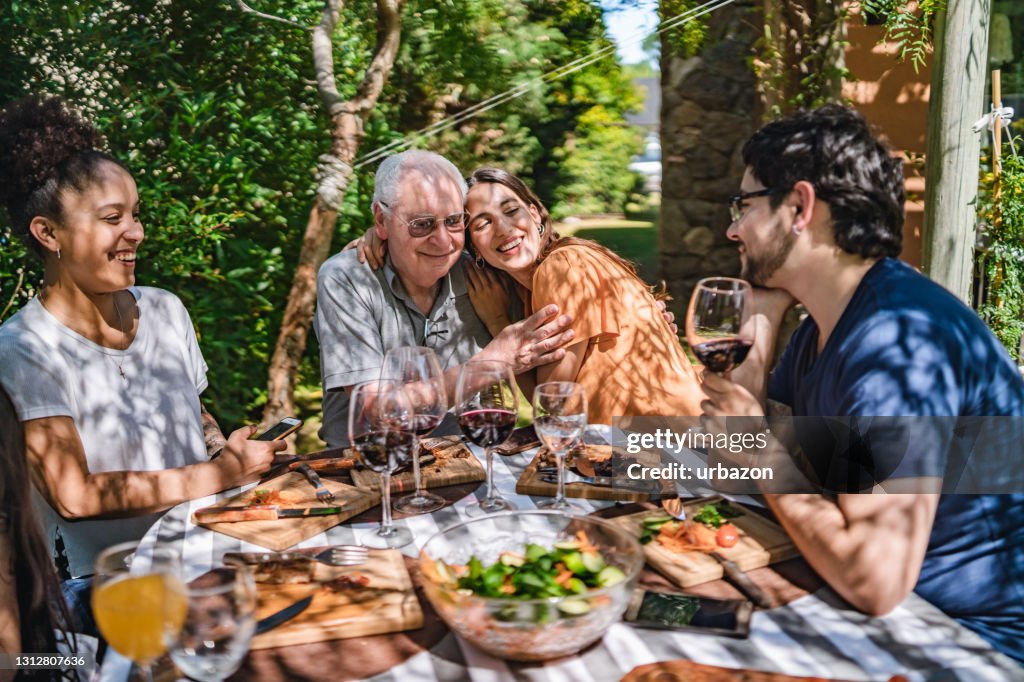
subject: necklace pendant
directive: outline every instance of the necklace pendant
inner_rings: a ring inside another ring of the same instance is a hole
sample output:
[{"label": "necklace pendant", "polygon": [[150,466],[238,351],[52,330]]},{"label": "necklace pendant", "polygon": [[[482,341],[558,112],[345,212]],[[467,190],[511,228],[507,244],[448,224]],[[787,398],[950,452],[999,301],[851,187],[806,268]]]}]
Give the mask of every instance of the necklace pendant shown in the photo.
[{"label": "necklace pendant", "polygon": [[127,381],[127,377],[122,367],[118,366],[118,370],[122,379],[122,380]]}]

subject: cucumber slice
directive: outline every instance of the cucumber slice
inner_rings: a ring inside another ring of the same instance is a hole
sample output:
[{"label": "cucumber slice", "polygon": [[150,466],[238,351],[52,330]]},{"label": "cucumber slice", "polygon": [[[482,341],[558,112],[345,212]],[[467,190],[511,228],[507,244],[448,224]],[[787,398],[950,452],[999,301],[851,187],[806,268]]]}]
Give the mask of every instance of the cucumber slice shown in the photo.
[{"label": "cucumber slice", "polygon": [[614,566],[605,566],[600,572],[597,577],[597,584],[601,587],[609,587],[617,584],[625,580],[626,576],[622,570]]},{"label": "cucumber slice", "polygon": [[547,549],[539,545],[530,543],[525,546],[525,554],[528,561],[532,562],[536,562],[546,554],[549,553]]},{"label": "cucumber slice", "polygon": [[446,564],[443,560],[436,560],[434,564],[440,583],[454,583],[457,579],[453,569]]},{"label": "cucumber slice", "polygon": [[562,559],[568,569],[575,574],[579,574],[588,572],[584,557],[579,551],[574,551],[565,555]]},{"label": "cucumber slice", "polygon": [[519,554],[512,552],[505,552],[500,555],[501,564],[511,567],[520,567],[524,565],[526,558]]},{"label": "cucumber slice", "polygon": [[654,529],[659,528],[672,520],[670,517],[646,517],[642,522],[644,527]]},{"label": "cucumber slice", "polygon": [[582,562],[588,572],[599,573],[605,566],[605,562],[599,552],[584,552],[582,555]]},{"label": "cucumber slice", "polygon": [[570,551],[579,550],[579,541],[562,541],[554,543],[554,548],[559,550]]},{"label": "cucumber slice", "polygon": [[578,578],[573,577],[567,581],[566,586],[568,590],[576,594],[582,594],[586,593],[588,588],[584,582]]},{"label": "cucumber slice", "polygon": [[590,603],[584,599],[568,599],[557,604],[557,608],[564,614],[574,616],[583,615],[591,610]]}]

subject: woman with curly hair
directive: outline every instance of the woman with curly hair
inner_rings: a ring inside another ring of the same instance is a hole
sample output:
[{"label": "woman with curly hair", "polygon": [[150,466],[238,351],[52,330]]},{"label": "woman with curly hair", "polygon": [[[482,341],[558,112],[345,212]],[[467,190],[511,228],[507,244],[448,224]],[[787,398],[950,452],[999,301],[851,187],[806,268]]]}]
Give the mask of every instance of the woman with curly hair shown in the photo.
[{"label": "woman with curly hair", "polygon": [[[500,271],[508,289],[517,291],[527,314],[553,302],[573,317],[574,343],[561,361],[537,368],[537,381],[575,381],[583,385],[588,399],[588,421],[609,424],[614,416],[699,416],[703,397],[694,369],[674,334],[664,320],[654,296],[630,263],[594,241],[556,235],[547,210],[533,192],[517,177],[500,169],[482,168],[470,175],[466,209],[469,214],[467,243],[479,269]],[[507,322],[497,319],[497,326]]]},{"label": "woman with curly hair", "polygon": [[159,289],[135,286],[135,266],[144,237],[135,180],[122,164],[100,149],[104,141],[94,127],[56,98],[28,97],[0,111],[0,198],[6,207],[13,228],[45,265],[40,293],[0,327],[0,383],[10,396],[23,427],[30,476],[42,499],[37,501],[48,541],[63,579],[89,575],[97,552],[114,543],[141,538],[161,510],[256,479],[284,444],[247,440],[254,428],[237,429],[227,440],[221,456],[210,460],[203,425],[209,425],[208,443],[223,437],[198,400],[207,383],[205,366],[188,313],[175,295]]}]

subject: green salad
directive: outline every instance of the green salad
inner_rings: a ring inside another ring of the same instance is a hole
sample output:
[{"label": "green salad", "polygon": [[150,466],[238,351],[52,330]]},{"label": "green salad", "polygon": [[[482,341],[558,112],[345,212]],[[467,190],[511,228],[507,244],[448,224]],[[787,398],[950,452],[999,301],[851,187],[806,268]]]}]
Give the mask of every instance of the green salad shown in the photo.
[{"label": "green salad", "polygon": [[[454,586],[459,592],[490,598],[531,600],[586,595],[590,590],[612,586],[626,580],[626,575],[620,568],[608,564],[602,555],[584,539],[555,543],[551,550],[536,544],[527,544],[522,552],[509,551],[501,553],[494,563],[486,565],[474,554],[465,565],[449,565],[442,561],[434,561],[438,581]],[[567,614],[584,614],[592,607],[586,599],[559,602],[558,609]]]}]

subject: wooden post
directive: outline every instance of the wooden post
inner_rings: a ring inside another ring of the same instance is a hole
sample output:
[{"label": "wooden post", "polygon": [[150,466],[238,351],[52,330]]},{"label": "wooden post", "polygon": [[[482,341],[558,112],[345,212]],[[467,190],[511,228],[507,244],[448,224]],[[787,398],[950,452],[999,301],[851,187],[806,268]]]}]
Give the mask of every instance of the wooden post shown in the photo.
[{"label": "wooden post", "polygon": [[[1001,120],[997,115],[993,121],[992,137],[993,141],[992,154],[993,186],[993,219],[992,232],[997,235],[1001,233],[1002,219],[1000,204],[1001,191]],[[997,111],[1002,108],[1001,93],[1001,71],[997,69],[992,71],[991,87],[992,93],[992,108],[993,112]],[[988,286],[988,290],[998,290],[1002,283],[1003,275],[1003,270],[1001,262],[997,267],[997,271]],[[982,303],[987,302],[990,296],[986,290]],[[995,300],[996,305],[1001,308],[1003,300]]]},{"label": "wooden post", "polygon": [[[998,204],[1001,193],[1001,119],[997,116],[993,122],[993,134],[992,165],[994,177],[994,200],[997,206],[995,220],[997,227],[1001,222],[1001,216],[998,210]],[[991,83],[993,112],[1002,108],[1001,93],[1001,72],[998,68],[992,71]]]},{"label": "wooden post", "polygon": [[987,71],[989,26],[991,9],[990,0],[948,0],[947,7],[936,16],[934,67],[931,86],[927,140],[925,225],[923,239],[924,272],[969,304],[973,267],[976,216],[974,205],[977,195],[980,160],[980,135],[972,131],[971,126],[983,114],[985,77]]}]

